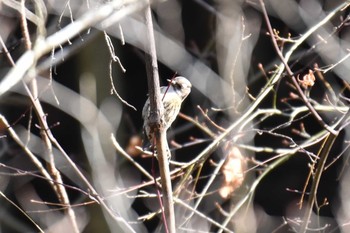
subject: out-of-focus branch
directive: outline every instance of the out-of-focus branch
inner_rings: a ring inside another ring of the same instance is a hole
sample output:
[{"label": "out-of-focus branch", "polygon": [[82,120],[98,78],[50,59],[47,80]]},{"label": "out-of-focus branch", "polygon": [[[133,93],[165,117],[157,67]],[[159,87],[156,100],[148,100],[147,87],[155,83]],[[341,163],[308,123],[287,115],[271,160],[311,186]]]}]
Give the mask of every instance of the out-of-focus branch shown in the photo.
[{"label": "out-of-focus branch", "polygon": [[[288,74],[292,79],[292,81],[302,99],[304,103],[308,108],[319,123],[321,125],[329,132],[320,150],[318,155],[319,159],[313,178],[310,193],[303,220],[301,226],[299,230],[300,233],[305,233],[309,223],[313,207],[316,201],[316,196],[322,174],[324,170],[325,164],[328,157],[330,151],[339,133],[346,124],[350,114],[350,110],[348,109],[346,114],[344,114],[342,118],[336,126],[337,127],[331,128],[326,124],[315,110],[301,89],[294,75],[289,66],[287,61],[292,52],[300,45],[300,39],[296,41],[293,47],[291,48],[290,53],[287,53],[285,58],[282,53],[277,44],[276,39],[273,35],[273,31],[265,7],[263,0],[260,0],[260,3],[264,17],[274,46],[276,51],[282,62]],[[337,12],[348,5],[348,3],[343,3],[336,8],[332,11],[327,16],[316,25],[305,33],[302,37],[307,37],[315,31],[317,27],[323,24],[332,18],[335,14]],[[317,164],[312,164],[315,166]]]},{"label": "out-of-focus branch", "polygon": [[133,228],[127,223],[125,219],[119,216],[113,211],[111,209],[105,202],[105,201],[98,193],[94,187],[84,175],[77,166],[68,155],[58,142],[52,133],[45,119],[45,115],[43,111],[40,111],[40,106],[36,107],[36,105],[40,105],[33,98],[33,97],[29,91],[28,93],[31,99],[36,110],[39,110],[38,115],[38,119],[41,125],[45,127],[43,131],[45,133],[52,144],[54,146],[59,150],[70,165],[73,169],[74,171],[85,184],[91,192],[92,196],[98,200],[98,202],[107,212],[114,220],[123,224],[129,231],[130,232],[134,232]]},{"label": "out-of-focus branch", "polygon": [[[196,163],[197,165],[208,158],[212,152],[213,152],[218,148],[225,137],[230,134],[239,127],[242,123],[246,121],[258,106],[273,89],[274,85],[281,79],[285,64],[280,64],[277,72],[261,90],[259,94],[239,119],[238,119],[221,134],[205,149],[197,156],[184,167],[183,168],[190,166],[192,164]],[[287,63],[291,56],[295,51],[310,35],[327,22],[340,10],[347,5],[347,3],[343,3],[331,12],[322,20],[305,33],[304,35],[300,37],[286,53],[284,60]]]},{"label": "out-of-focus branch", "polygon": [[172,190],[168,158],[167,153],[170,153],[167,142],[166,133],[166,129],[164,128],[163,115],[164,109],[160,93],[160,89],[158,69],[156,51],[152,20],[151,9],[149,5],[145,11],[145,16],[148,40],[148,48],[146,48],[146,65],[148,85],[149,90],[150,108],[149,125],[156,141],[157,155],[161,178],[164,210],[163,212],[165,217],[164,221],[165,221],[166,232],[174,233],[176,232],[175,223],[175,216],[173,203]]},{"label": "out-of-focus branch", "polygon": [[[140,165],[132,159],[130,155],[127,154],[117,141],[114,135],[112,133],[111,138],[113,144],[118,152],[120,153],[127,159],[141,172],[147,177],[152,180],[153,179],[151,175]],[[178,198],[175,197],[173,201],[183,206],[190,211],[193,211],[193,213],[210,222],[214,225],[219,226],[217,227],[222,228],[227,232],[233,232],[231,231],[225,227],[221,226],[221,224],[204,214],[194,208]],[[140,188],[149,184],[149,182],[146,182],[141,185],[136,188]],[[183,177],[185,175],[181,175],[181,173],[178,173],[179,176]],[[132,188],[127,191],[131,191],[135,189]],[[155,213],[150,213],[151,216]],[[157,181],[160,179],[156,179]],[[160,186],[158,181],[158,185]],[[148,218],[148,215],[147,217],[144,218]]]},{"label": "out-of-focus branch", "polygon": [[12,205],[28,219],[39,231],[40,232],[44,233],[45,231],[42,229],[41,228],[31,217],[14,202],[7,197],[4,193],[0,191],[0,196],[1,196],[8,202]]},{"label": "out-of-focus branch", "polygon": [[129,0],[125,1],[115,1],[102,5],[101,7],[92,9],[88,11],[78,19],[57,32],[46,38],[39,37],[35,44],[33,45],[33,49],[25,52],[16,63],[16,66],[10,70],[0,83],[0,96],[5,93],[24,78],[29,69],[37,62],[39,58],[52,51],[52,49],[56,48],[67,42],[68,40],[73,38],[83,31],[90,27],[94,26],[106,19],[113,16],[114,21],[117,21],[143,8],[147,2],[146,0]]},{"label": "out-of-focus branch", "polygon": [[[52,144],[48,136],[45,131],[48,126],[44,112],[40,102],[38,98],[38,89],[35,69],[36,68],[32,67],[29,69],[33,69],[33,72],[30,72],[30,89],[28,88],[26,83],[24,83],[28,94],[31,97],[37,117],[42,119],[38,122],[40,122],[40,133],[45,146],[45,152],[49,162],[48,165],[48,170],[54,180],[53,186],[56,193],[61,204],[62,204],[68,207],[65,211],[70,221],[72,232],[79,233],[79,230],[77,222],[75,213],[70,204],[70,201],[67,192],[65,188],[62,184],[63,182],[61,174],[56,167],[53,153],[53,149]],[[31,51],[32,47],[32,43],[30,37],[25,12],[25,0],[21,0],[21,28],[25,43],[27,51]],[[39,19],[38,28],[40,28],[40,25],[44,25],[46,19],[39,12]],[[41,12],[41,8],[37,5],[37,1],[35,4],[37,11]]]},{"label": "out-of-focus branch", "polygon": [[[321,131],[310,138],[300,145],[287,151],[282,151],[274,157],[274,161],[272,163],[268,163],[269,161],[263,162],[269,165],[264,170],[251,185],[249,190],[240,200],[230,212],[227,216],[225,220],[223,221],[222,226],[225,227],[231,222],[233,217],[238,213],[240,209],[250,201],[262,179],[263,179],[272,171],[279,166],[287,161],[300,150],[310,146],[314,145],[315,141],[319,141],[319,139],[324,139],[330,133],[325,130]],[[221,229],[217,232],[221,233],[222,231]],[[337,123],[334,124],[337,125]]]},{"label": "out-of-focus branch", "polygon": [[[34,106],[36,114],[39,119],[40,127],[40,133],[45,146],[45,153],[48,157],[49,162],[48,165],[48,169],[55,182],[53,185],[61,203],[67,206],[67,215],[68,215],[72,225],[72,231],[79,232],[79,228],[78,227],[74,210],[70,207],[70,203],[69,198],[67,192],[65,188],[62,184],[63,184],[62,176],[56,167],[53,152],[53,146],[51,140],[46,132],[49,127],[46,120],[46,116],[39,100],[37,97],[35,98],[34,97],[29,89],[25,84],[26,89],[29,96]],[[32,89],[37,90],[36,80],[34,79],[30,82],[33,87]],[[34,94],[37,96],[37,91],[34,91]]]},{"label": "out-of-focus branch", "polygon": [[114,146],[119,153],[120,153],[128,160],[143,174],[148,178],[151,180],[153,180],[153,178],[140,164],[135,161],[134,160],[130,155],[126,153],[122,147],[120,145],[113,134],[111,135],[111,139],[112,141]]},{"label": "out-of-focus branch", "polygon": [[179,113],[179,117],[180,117],[188,121],[189,122],[193,123],[193,124],[205,133],[212,138],[215,138],[216,136],[214,132],[213,132],[207,127],[203,125],[197,120],[185,114],[181,113]]},{"label": "out-of-focus branch", "polygon": [[62,180],[60,173],[55,166],[53,152],[53,146],[56,146],[61,152],[78,175],[84,182],[102,207],[107,211],[114,220],[122,223],[129,232],[134,232],[131,226],[121,217],[109,208],[102,197],[101,198],[94,188],[72,160],[69,157],[55,138],[50,130],[46,120],[46,116],[39,100],[36,79],[36,69],[35,65],[39,58],[78,34],[83,30],[98,23],[104,19],[115,13],[116,8],[122,8],[118,13],[120,19],[138,9],[146,4],[139,1],[130,0],[131,5],[125,5],[125,8],[120,7],[126,2],[121,3],[116,1],[102,6],[96,11],[96,9],[90,11],[73,23],[49,37],[45,38],[43,33],[39,35],[32,48],[26,22],[26,18],[24,14],[24,0],[21,5],[22,9],[22,29],[24,36],[27,50],[18,61],[15,65],[12,60],[13,67],[8,74],[0,84],[0,95],[4,93],[21,80],[27,75],[30,85],[30,90],[25,82],[24,84],[28,95],[32,102],[38,118],[40,126],[41,135],[46,147],[46,153],[49,157],[49,168],[52,178],[44,173],[49,179],[54,187],[58,195],[61,202],[68,207],[67,213],[72,221],[72,231],[79,232],[75,217],[74,211],[70,206],[69,199]]},{"label": "out-of-focus branch", "polygon": [[52,178],[45,168],[43,166],[41,162],[40,161],[22,141],[15,131],[14,130],[9,124],[4,116],[0,115],[0,124],[4,127],[2,128],[6,128],[13,140],[19,145],[32,161],[37,168],[46,180],[54,187],[54,183]]}]

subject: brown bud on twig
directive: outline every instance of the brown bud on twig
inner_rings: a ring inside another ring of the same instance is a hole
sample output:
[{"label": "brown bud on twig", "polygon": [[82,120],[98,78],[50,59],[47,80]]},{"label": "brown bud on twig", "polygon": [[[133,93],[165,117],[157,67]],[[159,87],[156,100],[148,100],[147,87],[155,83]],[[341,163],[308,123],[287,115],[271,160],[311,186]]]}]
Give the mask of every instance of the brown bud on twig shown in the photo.
[{"label": "brown bud on twig", "polygon": [[308,89],[306,88],[311,87],[315,84],[315,77],[312,70],[309,70],[308,74],[304,75],[302,79],[299,79],[299,76],[297,77],[298,81],[304,89]]}]

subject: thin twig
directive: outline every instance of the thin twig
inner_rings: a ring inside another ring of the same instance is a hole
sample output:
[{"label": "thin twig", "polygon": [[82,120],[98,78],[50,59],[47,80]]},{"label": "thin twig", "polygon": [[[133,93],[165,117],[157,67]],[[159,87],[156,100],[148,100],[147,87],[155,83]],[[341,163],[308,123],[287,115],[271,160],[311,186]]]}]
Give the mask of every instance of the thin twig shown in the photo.
[{"label": "thin twig", "polygon": [[312,184],[309,197],[301,227],[299,231],[301,233],[305,233],[307,229],[311,216],[313,208],[314,205],[316,201],[316,197],[321,177],[325,168],[325,165],[331,149],[336,139],[340,132],[343,128],[344,125],[346,125],[348,120],[350,116],[350,107],[347,112],[342,117],[339,123],[335,128],[334,131],[335,129],[336,134],[329,134],[321,148],[319,154],[320,159],[317,164],[317,167],[315,173],[313,177]]},{"label": "thin twig", "polygon": [[114,61],[112,62],[117,62],[119,66],[123,73],[127,72],[126,71],[126,70],[122,64],[119,58],[115,53],[114,45],[113,44],[109,36],[106,31],[103,31],[104,35],[107,46],[108,47],[111,58]]},{"label": "thin twig", "polygon": [[153,180],[153,177],[138,163],[128,154],[126,152],[120,145],[113,134],[111,134],[111,139],[113,144],[118,152],[120,153],[127,159],[141,172],[148,178],[151,180]]},{"label": "thin twig", "polygon": [[324,122],[320,115],[317,112],[311,104],[307,97],[306,97],[297,80],[294,75],[294,74],[289,66],[287,61],[278,46],[276,39],[273,35],[274,35],[268,15],[266,10],[265,5],[263,0],[259,0],[266,23],[270,36],[271,34],[271,39],[275,49],[279,57],[284,65],[286,70],[299,94],[301,97],[304,103],[309,109],[313,116],[316,118],[317,122],[331,133],[336,135],[336,132]]},{"label": "thin twig", "polygon": [[[45,145],[46,154],[49,158],[48,169],[51,175],[56,182],[54,184],[55,190],[59,198],[60,202],[68,207],[66,211],[68,216],[71,221],[72,227],[72,231],[79,232],[78,223],[77,225],[76,216],[74,210],[70,207],[70,203],[68,195],[66,190],[64,186],[62,185],[63,181],[60,173],[56,167],[53,152],[53,148],[52,143],[50,139],[46,133],[46,131],[49,127],[47,123],[45,115],[40,102],[38,98],[34,98],[31,92],[25,83],[24,85],[26,90],[34,106],[34,109],[39,120],[40,126],[40,133],[42,138]],[[31,83],[35,90],[37,89],[37,83],[34,77],[31,82]],[[34,91],[34,92],[37,97],[37,91]]]},{"label": "thin twig", "polygon": [[212,138],[215,138],[216,136],[217,135],[213,132],[207,127],[201,124],[198,120],[187,115],[180,112],[179,114],[179,118],[180,117],[192,123],[201,130],[205,133]]},{"label": "thin twig", "polygon": [[28,156],[29,157],[40,172],[49,182],[54,188],[54,182],[51,176],[43,166],[39,159],[34,155],[31,151],[22,141],[14,130],[9,124],[4,116],[0,115],[0,124],[4,126],[4,128],[6,128],[12,138],[22,149]]},{"label": "thin twig", "polygon": [[[45,146],[46,154],[49,157],[48,170],[55,181],[55,183],[53,183],[54,189],[58,197],[59,201],[63,204],[67,206],[66,213],[71,223],[72,231],[78,233],[79,230],[74,210],[70,207],[70,203],[68,195],[65,187],[58,184],[63,182],[60,172],[56,169],[55,160],[53,154],[51,142],[45,133],[45,128],[49,128],[48,127],[46,120],[45,114],[43,114],[43,110],[39,100],[38,99],[38,90],[35,72],[30,72],[31,76],[30,85],[31,89],[27,88],[27,84],[24,83],[26,89],[28,94],[32,97],[33,104],[38,118],[42,118],[40,122],[41,127],[40,132],[42,138]],[[29,33],[28,28],[25,12],[25,0],[21,0],[21,26],[22,32],[24,39],[27,52],[32,49],[32,44]],[[39,4],[35,1],[35,7],[39,13],[39,19],[43,20],[41,9],[37,4]],[[39,22],[38,26],[43,23]],[[32,66],[31,69],[35,69]]]},{"label": "thin twig", "polygon": [[13,66],[14,68],[15,64],[14,60],[13,60],[11,55],[7,48],[7,47],[4,42],[1,35],[0,36],[0,45],[1,45],[8,60],[12,67]]},{"label": "thin twig", "polygon": [[[130,232],[135,232],[128,222],[123,218],[113,211],[110,208],[105,202],[103,198],[99,195],[94,187],[79,169],[75,163],[68,155],[62,147],[58,142],[52,133],[46,121],[46,116],[43,110],[39,101],[35,100],[27,86],[25,85],[26,90],[28,95],[32,102],[36,111],[37,111],[38,119],[42,129],[42,133],[46,134],[47,138],[61,153],[68,162],[73,169],[89,189],[91,192],[93,197],[97,199],[99,203],[115,221],[122,223]],[[61,185],[57,185],[58,189]],[[58,182],[61,183],[63,182]]]},{"label": "thin twig", "polygon": [[114,84],[112,72],[112,67],[113,61],[111,58],[109,66],[109,76],[112,88],[111,90],[111,94],[113,94],[114,93],[122,103],[136,111],[138,110],[134,107],[134,106],[130,104],[120,96],[116,89]]},{"label": "thin twig", "polygon": [[189,205],[182,200],[178,198],[175,198],[175,202],[183,206],[192,211],[192,213],[197,215],[211,223],[216,226],[220,229],[225,230],[223,231],[227,232],[233,233],[233,231],[227,228],[211,218],[207,215],[202,213]]},{"label": "thin twig", "polygon": [[[99,23],[109,17],[113,14],[114,20],[117,21],[134,12],[143,8],[146,4],[146,0],[130,0],[126,1],[113,1],[103,5],[97,9],[92,9],[88,11],[73,23],[70,24],[53,34],[44,39],[42,37],[40,43],[36,43],[32,50],[26,51],[18,60],[15,67],[13,67],[1,81],[0,84],[0,96],[5,93],[24,78],[29,69],[43,56],[48,53],[54,48],[56,48],[66,43],[68,38],[73,38],[86,29]],[[115,9],[120,9],[116,13]],[[103,27],[106,25],[101,25],[103,30]]]},{"label": "thin twig", "polygon": [[211,119],[210,118],[208,115],[207,111],[204,111],[198,104],[197,107],[201,112],[202,114],[206,119],[206,120],[210,123],[221,132],[224,132],[225,130],[225,129],[217,124]]},{"label": "thin twig", "polygon": [[1,196],[12,205],[24,215],[29,221],[33,223],[33,224],[40,232],[44,233],[44,229],[43,231],[41,228],[29,215],[14,202],[7,197],[4,193],[0,191],[0,196]]}]

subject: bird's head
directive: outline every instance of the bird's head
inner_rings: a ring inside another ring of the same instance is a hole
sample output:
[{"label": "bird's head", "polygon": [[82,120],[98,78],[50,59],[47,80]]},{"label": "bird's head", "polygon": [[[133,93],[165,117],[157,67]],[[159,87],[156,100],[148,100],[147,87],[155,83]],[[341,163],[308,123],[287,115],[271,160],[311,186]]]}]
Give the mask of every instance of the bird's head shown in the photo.
[{"label": "bird's head", "polygon": [[191,91],[191,89],[192,85],[190,81],[184,77],[180,76],[178,76],[170,80],[168,80],[175,91],[177,93],[181,96],[182,100],[183,100],[188,96]]}]

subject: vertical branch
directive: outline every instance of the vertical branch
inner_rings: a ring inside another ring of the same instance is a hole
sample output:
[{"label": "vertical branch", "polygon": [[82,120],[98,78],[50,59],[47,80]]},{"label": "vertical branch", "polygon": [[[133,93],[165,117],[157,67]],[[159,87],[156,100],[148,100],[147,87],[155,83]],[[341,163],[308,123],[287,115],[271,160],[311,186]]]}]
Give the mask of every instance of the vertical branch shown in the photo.
[{"label": "vertical branch", "polygon": [[336,134],[329,134],[322,146],[319,153],[320,160],[318,162],[314,177],[313,178],[312,184],[309,197],[301,227],[299,232],[301,233],[305,233],[307,230],[308,224],[309,224],[313,208],[314,205],[316,201],[316,197],[319,185],[323,171],[324,171],[326,162],[329,154],[337,137],[342,129],[348,124],[349,116],[350,118],[350,107],[344,115],[343,115],[335,129]]},{"label": "vertical branch", "polygon": [[322,146],[320,150],[319,155],[320,159],[317,164],[317,168],[315,174],[313,178],[312,184],[308,201],[304,215],[304,216],[301,227],[299,232],[301,233],[305,233],[310,222],[311,215],[312,213],[313,207],[316,201],[317,193],[322,174],[324,170],[324,167],[328,157],[330,151],[337,137],[337,135],[332,134],[328,134],[328,135],[325,139],[325,141]]},{"label": "vertical branch", "polygon": [[[54,184],[55,190],[60,201],[66,208],[66,214],[68,215],[72,225],[72,232],[80,232],[78,226],[75,213],[70,204],[70,201],[66,190],[64,186],[61,174],[56,167],[55,162],[53,151],[53,147],[51,141],[46,132],[49,128],[46,120],[46,116],[43,110],[40,102],[38,98],[34,98],[33,94],[37,95],[37,91],[33,91],[33,93],[29,90],[25,84],[26,89],[29,96],[34,106],[36,114],[39,119],[40,129],[40,134],[44,143],[45,147],[45,153],[48,157],[49,160],[48,165],[48,170],[55,181]],[[31,85],[33,90],[37,90],[36,79],[32,78]]]},{"label": "vertical branch", "polygon": [[32,44],[30,38],[29,32],[28,30],[26,18],[25,13],[25,0],[21,0],[20,10],[21,24],[21,28],[24,39],[26,49],[29,50],[32,48]]},{"label": "vertical branch", "polygon": [[[75,213],[71,207],[69,198],[66,190],[63,185],[63,181],[60,173],[56,167],[53,153],[53,149],[52,144],[46,132],[49,127],[47,123],[45,114],[38,98],[38,92],[37,81],[35,77],[36,72],[34,67],[31,68],[35,71],[28,73],[33,77],[30,77],[30,89],[28,88],[26,83],[24,83],[27,92],[34,106],[35,111],[38,118],[40,118],[40,133],[45,146],[45,153],[48,157],[48,170],[55,181],[53,184],[54,189],[58,197],[60,203],[61,203],[67,208],[66,213],[68,216],[71,223],[72,231],[78,233],[79,231]],[[32,45],[28,28],[25,12],[25,0],[21,0],[21,26],[22,32],[25,42],[26,49],[29,51],[32,49]],[[38,17],[42,22],[40,23],[44,24],[45,19],[42,17]],[[41,9],[38,6],[37,9]]]},{"label": "vertical branch", "polygon": [[148,85],[149,90],[150,108],[149,124],[156,140],[157,156],[159,165],[162,187],[164,211],[166,219],[164,219],[168,232],[175,233],[175,218],[173,202],[171,181],[170,176],[169,165],[167,153],[169,153],[166,137],[166,131],[164,127],[163,116],[164,108],[161,100],[159,80],[156,51],[152,20],[151,9],[149,5],[145,11],[145,17],[147,30],[147,34],[149,43],[146,49],[146,65]]}]

